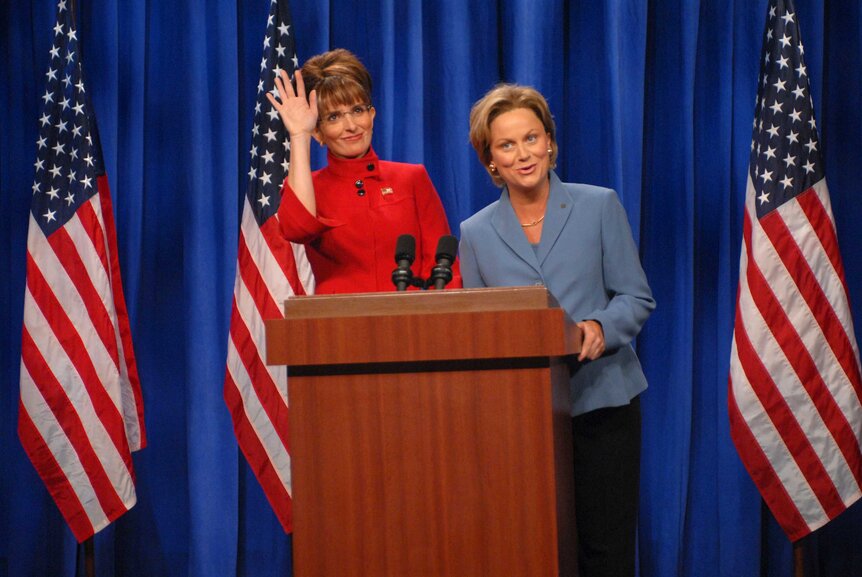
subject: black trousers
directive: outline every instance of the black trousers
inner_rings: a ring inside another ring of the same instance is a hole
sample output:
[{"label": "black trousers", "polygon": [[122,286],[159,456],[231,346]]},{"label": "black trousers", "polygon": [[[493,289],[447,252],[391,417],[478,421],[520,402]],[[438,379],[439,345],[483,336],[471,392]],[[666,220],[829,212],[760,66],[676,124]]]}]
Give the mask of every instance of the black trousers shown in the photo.
[{"label": "black trousers", "polygon": [[640,465],[641,423],[640,401],[636,396],[629,405],[595,410],[573,418],[575,511],[578,542],[579,577],[634,577]]}]

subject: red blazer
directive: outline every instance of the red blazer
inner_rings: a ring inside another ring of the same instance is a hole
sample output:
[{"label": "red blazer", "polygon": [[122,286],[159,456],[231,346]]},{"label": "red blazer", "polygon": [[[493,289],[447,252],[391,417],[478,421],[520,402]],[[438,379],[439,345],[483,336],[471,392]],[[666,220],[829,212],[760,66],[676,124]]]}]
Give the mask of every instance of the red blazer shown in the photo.
[{"label": "red blazer", "polygon": [[[285,179],[278,215],[282,233],[290,242],[303,243],[316,280],[315,294],[391,291],[396,290],[390,277],[396,265],[394,255],[397,238],[404,233],[416,237],[416,258],[411,268],[415,275],[427,279],[435,263],[435,251],[440,236],[451,234],[444,209],[424,166],[410,164],[380,161],[372,149],[364,157],[357,159],[342,159],[329,154],[327,167],[313,173],[313,183],[316,196],[317,218],[311,215],[299,201]],[[457,261],[453,267],[453,280],[447,287],[462,287]]]}]

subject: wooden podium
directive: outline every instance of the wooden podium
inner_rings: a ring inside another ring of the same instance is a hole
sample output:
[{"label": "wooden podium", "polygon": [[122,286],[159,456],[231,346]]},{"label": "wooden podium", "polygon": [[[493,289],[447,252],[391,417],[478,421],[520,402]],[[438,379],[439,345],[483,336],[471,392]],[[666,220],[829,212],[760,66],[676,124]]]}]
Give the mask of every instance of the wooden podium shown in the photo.
[{"label": "wooden podium", "polygon": [[299,297],[285,302],[285,320],[267,321],[267,363],[288,365],[294,527],[293,552],[295,577],[367,577],[576,576],[569,378],[564,356],[580,350],[580,333],[543,287],[525,287]]}]

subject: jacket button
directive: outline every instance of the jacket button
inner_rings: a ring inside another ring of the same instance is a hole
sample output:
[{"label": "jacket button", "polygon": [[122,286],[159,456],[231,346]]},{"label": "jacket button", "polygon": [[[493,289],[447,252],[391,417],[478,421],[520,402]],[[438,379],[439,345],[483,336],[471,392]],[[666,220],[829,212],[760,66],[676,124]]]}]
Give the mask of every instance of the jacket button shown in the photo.
[{"label": "jacket button", "polygon": [[369,171],[373,171],[374,169],[374,165],[373,163],[369,163],[367,166],[367,170]]},{"label": "jacket button", "polygon": [[359,179],[355,181],[355,184],[356,188],[362,188],[363,184],[364,184],[362,179]]},{"label": "jacket button", "polygon": [[361,197],[365,195],[366,193],[366,191],[364,189],[360,188],[357,192],[357,194]]}]

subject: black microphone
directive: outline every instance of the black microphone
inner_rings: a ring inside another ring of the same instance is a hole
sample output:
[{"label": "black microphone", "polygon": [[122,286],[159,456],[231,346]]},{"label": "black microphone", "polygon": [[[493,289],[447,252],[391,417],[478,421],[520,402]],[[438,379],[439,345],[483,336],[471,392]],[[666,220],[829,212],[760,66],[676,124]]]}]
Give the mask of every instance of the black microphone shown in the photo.
[{"label": "black microphone", "polygon": [[453,276],[452,268],[458,248],[458,241],[454,236],[448,235],[444,235],[439,240],[435,257],[437,264],[432,270],[428,282],[429,286],[433,283],[434,288],[437,290],[443,289],[447,283],[451,281]]},{"label": "black microphone", "polygon": [[415,258],[416,244],[415,238],[412,235],[406,234],[398,237],[395,250],[395,260],[397,264],[397,268],[392,273],[392,281],[395,286],[397,291],[404,291],[412,284],[413,278],[413,274],[410,267]]}]

